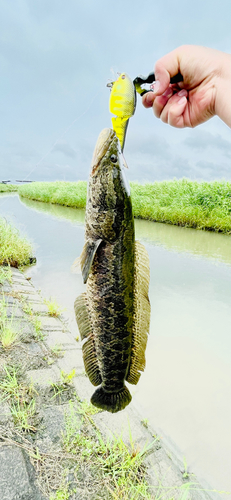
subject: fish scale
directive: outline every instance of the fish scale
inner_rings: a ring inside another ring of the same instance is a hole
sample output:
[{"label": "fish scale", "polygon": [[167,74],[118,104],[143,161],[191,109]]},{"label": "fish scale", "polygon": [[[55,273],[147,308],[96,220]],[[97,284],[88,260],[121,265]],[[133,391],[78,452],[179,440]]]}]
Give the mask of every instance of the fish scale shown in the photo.
[{"label": "fish scale", "polygon": [[95,406],[113,413],[121,410],[127,406],[131,400],[131,395],[124,381],[136,384],[145,365],[145,353],[150,317],[150,305],[148,297],[149,277],[149,262],[148,255],[143,245],[135,241],[134,224],[131,200],[127,185],[122,174],[121,149],[115,132],[110,129],[104,129],[99,136],[93,156],[91,173],[89,178],[88,193],[85,221],[85,244],[80,258],[83,277],[87,290],[75,300],[75,314],[83,345],[83,358],[86,372],[92,384],[98,387],[90,400]]}]

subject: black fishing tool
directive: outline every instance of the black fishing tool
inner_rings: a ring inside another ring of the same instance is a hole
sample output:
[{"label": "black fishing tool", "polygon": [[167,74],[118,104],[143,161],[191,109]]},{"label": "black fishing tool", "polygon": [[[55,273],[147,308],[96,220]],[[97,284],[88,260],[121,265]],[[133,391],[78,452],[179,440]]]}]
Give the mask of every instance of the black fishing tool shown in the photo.
[{"label": "black fishing tool", "polygon": [[[137,92],[138,93],[142,96],[146,93],[153,90],[150,85],[149,89],[142,88],[143,85],[148,84],[153,84],[154,81],[155,83],[155,75],[152,71],[147,77],[145,77],[141,75],[136,77],[133,81],[133,83]],[[178,74],[170,78],[170,84],[174,84],[183,81],[183,77],[180,72]]]}]

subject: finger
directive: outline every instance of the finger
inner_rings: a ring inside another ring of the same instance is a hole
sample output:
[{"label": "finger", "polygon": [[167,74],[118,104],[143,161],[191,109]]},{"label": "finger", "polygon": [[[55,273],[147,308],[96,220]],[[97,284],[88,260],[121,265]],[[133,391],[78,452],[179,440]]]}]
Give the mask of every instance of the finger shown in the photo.
[{"label": "finger", "polygon": [[188,102],[186,97],[181,97],[179,101],[169,109],[168,120],[169,125],[174,126],[172,127],[182,128],[186,126],[184,118],[184,114]]},{"label": "finger", "polygon": [[149,92],[145,93],[142,97],[142,104],[143,104],[145,108],[149,108],[153,106],[153,102],[155,98],[155,96],[153,92]]},{"label": "finger", "polygon": [[[156,97],[153,91],[152,92],[148,92],[142,96],[142,103],[146,109],[152,107],[156,98]],[[173,95],[174,91],[174,88],[171,84],[164,93],[160,102],[162,103],[162,107],[166,104],[167,100]],[[157,112],[156,116],[159,117],[159,115]]]},{"label": "finger", "polygon": [[167,123],[172,126],[174,127],[181,128],[185,126],[184,114],[188,103],[187,96],[186,97],[187,91],[184,90],[174,95],[169,101],[163,110],[160,116],[161,120],[165,123]]},{"label": "finger", "polygon": [[173,91],[172,87],[168,87],[164,94],[160,96],[154,97],[153,108],[154,113],[157,118],[160,118],[160,116],[164,107],[165,107],[169,100],[173,95]]}]

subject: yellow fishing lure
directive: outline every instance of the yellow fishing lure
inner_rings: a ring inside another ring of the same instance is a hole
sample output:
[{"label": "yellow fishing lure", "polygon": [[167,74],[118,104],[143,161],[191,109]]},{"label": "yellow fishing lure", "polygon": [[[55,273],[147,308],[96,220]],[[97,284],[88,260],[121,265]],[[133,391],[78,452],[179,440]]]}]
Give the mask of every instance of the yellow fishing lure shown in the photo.
[{"label": "yellow fishing lure", "polygon": [[122,152],[124,147],[124,146],[127,127],[129,118],[134,114],[136,106],[136,91],[133,83],[129,76],[125,73],[122,73],[116,81],[108,85],[111,89],[109,104],[109,109],[112,114],[117,115],[114,117],[112,117],[112,126],[115,133],[120,142]]}]

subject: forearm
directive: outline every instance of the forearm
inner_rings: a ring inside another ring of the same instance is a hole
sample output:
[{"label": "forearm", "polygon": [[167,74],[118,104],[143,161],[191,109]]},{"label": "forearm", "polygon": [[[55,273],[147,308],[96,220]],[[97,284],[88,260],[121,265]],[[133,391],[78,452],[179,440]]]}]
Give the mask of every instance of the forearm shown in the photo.
[{"label": "forearm", "polygon": [[220,74],[217,75],[216,95],[215,106],[215,114],[219,116],[230,128],[231,126],[231,56],[228,54],[223,54],[221,63],[221,67]]}]

